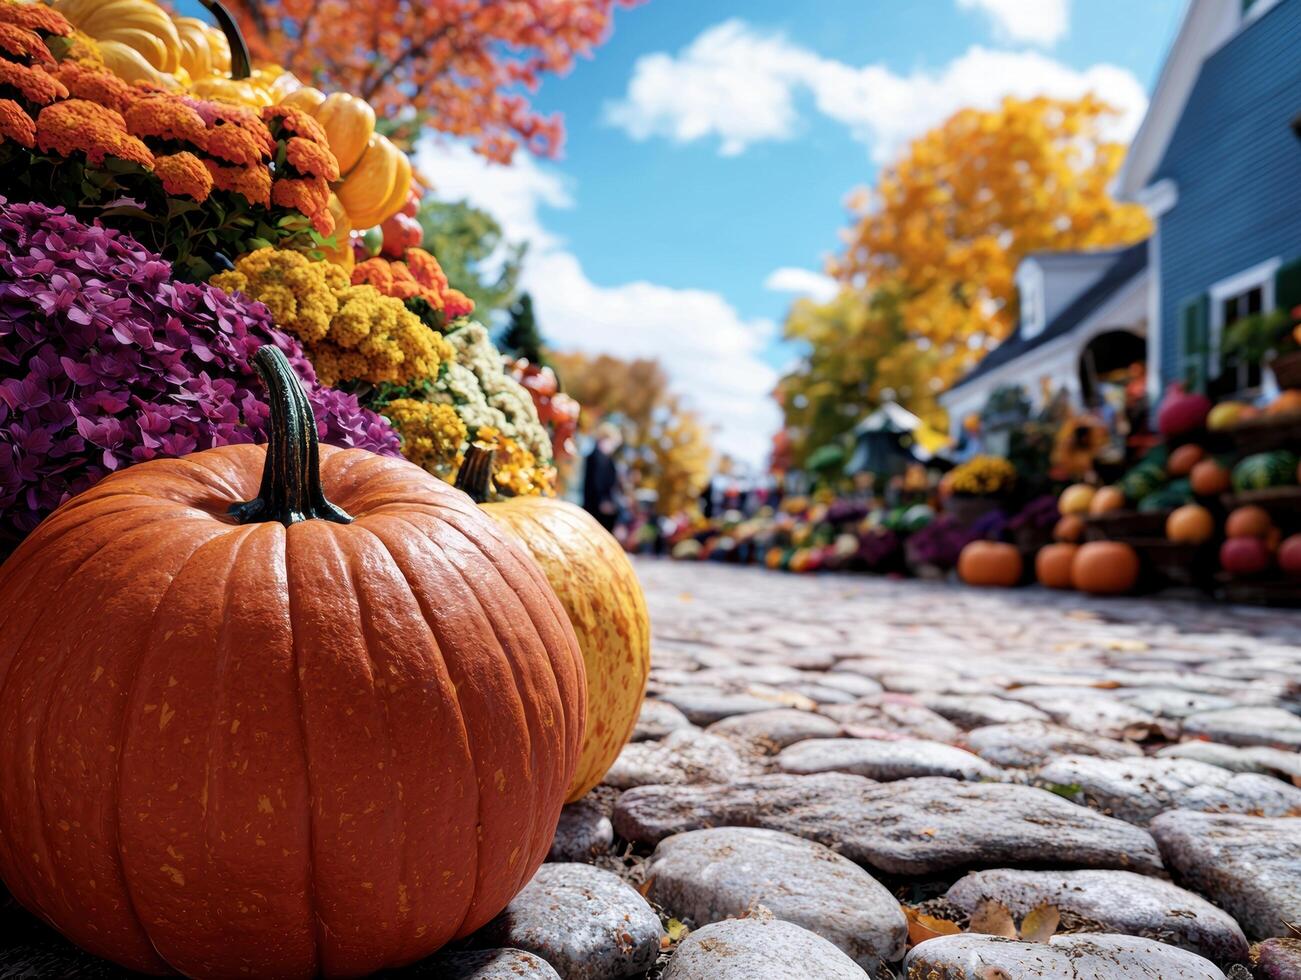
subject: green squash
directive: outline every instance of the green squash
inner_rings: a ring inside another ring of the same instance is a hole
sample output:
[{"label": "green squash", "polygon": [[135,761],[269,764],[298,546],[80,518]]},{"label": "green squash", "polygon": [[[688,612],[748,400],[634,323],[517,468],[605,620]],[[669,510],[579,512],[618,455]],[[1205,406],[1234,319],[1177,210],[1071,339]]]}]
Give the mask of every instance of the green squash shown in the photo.
[{"label": "green squash", "polygon": [[1235,490],[1240,491],[1257,490],[1292,485],[1297,481],[1298,455],[1285,449],[1247,456],[1234,467],[1232,473],[1232,482]]},{"label": "green squash", "polygon": [[1167,479],[1167,475],[1163,467],[1152,462],[1145,461],[1126,473],[1117,484],[1129,501],[1141,501],[1164,485]]}]

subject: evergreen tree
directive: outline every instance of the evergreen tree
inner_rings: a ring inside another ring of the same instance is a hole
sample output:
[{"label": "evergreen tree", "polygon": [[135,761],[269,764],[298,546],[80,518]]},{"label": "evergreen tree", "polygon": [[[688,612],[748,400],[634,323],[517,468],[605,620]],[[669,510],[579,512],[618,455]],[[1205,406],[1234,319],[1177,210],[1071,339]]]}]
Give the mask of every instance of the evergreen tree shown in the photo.
[{"label": "evergreen tree", "polygon": [[537,324],[530,293],[523,292],[509,311],[509,323],[501,338],[499,345],[503,352],[518,357],[522,357],[539,366],[545,363],[543,351],[543,339]]}]

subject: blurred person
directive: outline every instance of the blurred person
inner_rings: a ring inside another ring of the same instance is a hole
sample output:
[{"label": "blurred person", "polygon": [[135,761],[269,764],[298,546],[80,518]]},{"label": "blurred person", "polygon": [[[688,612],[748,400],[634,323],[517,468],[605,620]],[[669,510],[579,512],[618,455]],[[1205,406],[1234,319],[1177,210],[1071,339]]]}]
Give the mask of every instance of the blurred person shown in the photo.
[{"label": "blurred person", "polygon": [[622,444],[622,437],[618,428],[610,423],[602,423],[596,430],[594,445],[586,457],[584,465],[583,506],[607,531],[613,532],[619,517],[619,503],[620,477],[614,456]]}]

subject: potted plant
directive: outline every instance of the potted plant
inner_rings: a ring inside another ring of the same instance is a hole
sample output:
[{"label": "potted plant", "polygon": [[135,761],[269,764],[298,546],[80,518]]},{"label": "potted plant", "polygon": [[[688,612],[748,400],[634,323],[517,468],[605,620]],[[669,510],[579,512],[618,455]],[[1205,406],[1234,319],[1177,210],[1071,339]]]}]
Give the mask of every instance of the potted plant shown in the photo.
[{"label": "potted plant", "polygon": [[986,514],[1004,508],[1016,485],[1017,479],[1016,469],[1010,461],[1000,456],[979,455],[955,468],[948,476],[948,487],[951,493],[945,503],[945,510],[962,524],[971,524]]},{"label": "potted plant", "polygon": [[1288,311],[1280,309],[1267,313],[1257,313],[1238,320],[1226,331],[1223,348],[1225,354],[1234,356],[1249,363],[1268,364],[1280,387],[1284,389],[1301,387],[1301,305]]}]

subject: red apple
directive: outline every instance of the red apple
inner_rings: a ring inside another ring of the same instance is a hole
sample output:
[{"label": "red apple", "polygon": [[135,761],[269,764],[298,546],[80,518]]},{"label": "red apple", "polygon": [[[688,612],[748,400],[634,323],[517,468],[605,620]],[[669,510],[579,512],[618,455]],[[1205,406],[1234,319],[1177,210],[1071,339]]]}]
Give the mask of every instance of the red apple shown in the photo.
[{"label": "red apple", "polygon": [[1248,577],[1258,575],[1267,570],[1271,563],[1271,553],[1265,541],[1256,537],[1228,538],[1220,548],[1220,563],[1224,570],[1236,577]]}]

